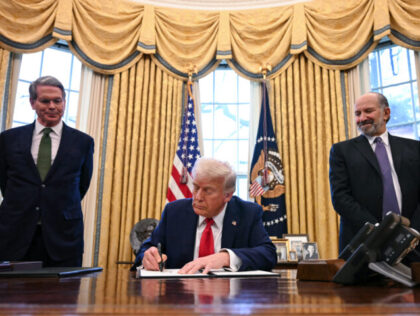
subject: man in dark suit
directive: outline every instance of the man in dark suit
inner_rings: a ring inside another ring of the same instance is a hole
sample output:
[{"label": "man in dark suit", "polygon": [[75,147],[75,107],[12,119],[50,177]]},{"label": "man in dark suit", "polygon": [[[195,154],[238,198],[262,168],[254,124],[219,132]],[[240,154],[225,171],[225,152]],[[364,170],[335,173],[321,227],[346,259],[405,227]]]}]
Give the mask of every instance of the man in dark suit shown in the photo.
[{"label": "man in dark suit", "polygon": [[62,118],[65,108],[65,92],[62,84],[53,77],[48,76],[37,79],[29,87],[31,107],[37,112],[37,120],[32,124],[7,130],[0,134],[0,187],[3,198],[0,208],[0,260],[41,260],[45,266],[81,266],[83,250],[83,215],[81,209],[81,201],[89,187],[92,171],[94,141],[91,137],[62,123]]},{"label": "man in dark suit", "polygon": [[[201,269],[206,273],[211,269],[228,267],[234,270],[272,269],[276,263],[276,250],[262,224],[262,210],[260,206],[254,203],[244,201],[237,197],[232,197],[235,190],[236,174],[228,164],[214,159],[206,158],[199,158],[192,171],[193,181],[193,198],[180,200],[167,204],[162,214],[161,220],[149,239],[143,244],[137,257],[135,265],[142,264],[145,269],[158,271],[161,260],[157,247],[160,242],[166,268],[181,268],[180,273],[194,273]],[[211,235],[210,252],[202,251],[203,245],[207,244],[205,240],[206,231]]]},{"label": "man in dark suit", "polygon": [[[373,224],[380,222],[387,211],[393,211],[409,219],[413,228],[420,231],[420,141],[393,136],[387,132],[386,124],[390,118],[390,110],[387,99],[381,94],[371,92],[360,97],[355,103],[355,121],[362,135],[352,139],[334,144],[331,149],[330,156],[330,182],[332,201],[334,208],[341,217],[340,229],[339,249],[340,253],[367,221]],[[383,156],[388,158],[390,172],[388,177],[382,170],[375,151],[379,141],[384,144],[386,152]],[[395,199],[394,208],[385,205],[384,197]],[[387,176],[389,181],[383,180]],[[375,139],[381,136],[381,140]],[[391,183],[389,186],[384,183]]]}]

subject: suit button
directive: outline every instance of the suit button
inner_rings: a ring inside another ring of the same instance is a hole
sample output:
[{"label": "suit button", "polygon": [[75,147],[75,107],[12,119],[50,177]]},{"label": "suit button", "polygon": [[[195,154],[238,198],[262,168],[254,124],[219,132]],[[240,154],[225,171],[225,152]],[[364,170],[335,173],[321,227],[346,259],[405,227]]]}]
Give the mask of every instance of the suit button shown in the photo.
[{"label": "suit button", "polygon": [[38,206],[34,208],[36,209],[34,210],[39,211],[40,209],[40,207]]},{"label": "suit button", "polygon": [[42,184],[41,187],[44,188],[47,186],[44,184]]}]

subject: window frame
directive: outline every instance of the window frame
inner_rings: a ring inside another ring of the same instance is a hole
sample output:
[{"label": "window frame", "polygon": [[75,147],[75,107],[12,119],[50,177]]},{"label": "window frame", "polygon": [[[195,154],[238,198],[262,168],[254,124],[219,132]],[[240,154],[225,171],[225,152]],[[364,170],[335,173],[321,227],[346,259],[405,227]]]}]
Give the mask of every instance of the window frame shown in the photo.
[{"label": "window frame", "polygon": [[[252,104],[251,97],[251,92],[247,102],[240,101],[239,79],[243,79],[226,63],[221,62],[215,70],[206,76],[212,76],[212,89],[211,93],[212,97],[211,102],[200,100],[200,108],[199,110],[202,122],[203,117],[202,112],[204,106],[211,106],[213,127],[211,137],[206,136],[203,128],[201,132],[202,138],[201,143],[203,144],[201,154],[210,157],[214,157],[215,142],[221,141],[220,142],[228,140],[236,142],[236,166],[229,162],[237,173],[236,188],[235,194],[246,200],[249,200],[248,188],[249,166],[250,163],[249,158],[250,133],[252,121],[251,108]],[[214,137],[215,129],[215,109],[218,105],[236,105],[235,113],[236,119],[236,136],[234,139],[230,138]],[[236,77],[236,102],[224,102],[216,101],[216,78],[215,71],[232,71]],[[239,113],[240,110],[239,105],[248,105],[248,136],[240,137],[239,129],[241,117]],[[246,141],[248,152],[246,156],[247,165],[244,172],[239,170],[240,162],[240,141]],[[204,145],[207,142],[211,142],[211,153],[207,152],[208,147]],[[203,89],[202,83],[199,83],[200,90]],[[243,187],[241,193],[241,183]],[[251,84],[249,88],[251,90]]]},{"label": "window frame", "polygon": [[[396,87],[405,85],[409,85],[410,89],[411,109],[414,118],[407,122],[392,123],[390,122],[387,123],[387,129],[396,135],[400,135],[396,131],[392,131],[393,128],[406,127],[412,126],[414,139],[420,140],[420,117],[416,117],[416,113],[420,112],[419,108],[416,112],[416,102],[420,107],[419,94],[419,83],[418,76],[419,70],[417,69],[419,66],[417,61],[416,63],[416,58],[418,58],[418,52],[414,51],[391,42],[388,38],[384,38],[369,55],[367,59],[368,63],[369,83],[369,87],[368,91],[383,93],[384,89]],[[401,47],[406,55],[407,62],[404,66],[408,67],[409,80],[407,80],[396,83],[386,84],[383,83],[382,66],[378,67],[377,71],[378,73],[378,86],[373,88],[371,79],[372,71],[370,61],[371,54],[375,54],[377,62],[377,65],[381,65],[381,56],[380,51],[393,48],[394,47]],[[411,51],[414,55],[414,59],[415,66],[412,67],[410,55]],[[417,99],[415,93],[414,88],[415,84],[417,87]],[[414,73],[412,70],[414,68]]]},{"label": "window frame", "polygon": [[[80,98],[80,83],[82,79],[82,63],[79,61],[81,69],[80,71],[79,86],[78,84],[79,90],[72,88],[72,84],[74,80],[74,64],[77,58],[70,50],[67,43],[60,41],[45,49],[37,53],[41,53],[41,59],[40,66],[37,78],[41,77],[43,71],[43,67],[45,63],[44,58],[46,50],[56,50],[65,52],[71,54],[68,85],[64,87],[66,95],[65,102],[66,100],[66,107],[62,118],[65,123],[72,127],[76,126],[78,106]],[[11,110],[10,127],[20,126],[32,123],[25,121],[20,121],[15,118],[19,83],[21,82],[27,85],[30,85],[32,81],[26,79],[20,78],[20,70],[22,66],[22,59],[25,55],[20,53],[17,57],[20,61],[18,66],[13,70],[17,72],[15,86],[13,99],[11,101]],[[72,120],[69,116],[70,104],[73,93],[76,93],[78,96],[76,112],[76,116]],[[34,110],[32,122],[37,118],[36,114]],[[29,91],[27,101],[29,110]]]}]

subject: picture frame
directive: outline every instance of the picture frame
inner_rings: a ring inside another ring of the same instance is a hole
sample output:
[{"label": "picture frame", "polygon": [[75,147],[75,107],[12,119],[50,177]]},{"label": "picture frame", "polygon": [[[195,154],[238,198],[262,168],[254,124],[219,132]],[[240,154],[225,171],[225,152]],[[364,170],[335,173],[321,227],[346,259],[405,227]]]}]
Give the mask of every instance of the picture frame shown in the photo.
[{"label": "picture frame", "polygon": [[288,239],[289,241],[289,251],[292,250],[296,252],[296,256],[298,261],[302,260],[303,258],[303,243],[307,243],[309,242],[309,238],[307,234],[283,234],[283,239]]},{"label": "picture frame", "polygon": [[316,242],[307,242],[302,244],[303,250],[303,260],[314,260],[319,259],[319,254],[318,247]]},{"label": "picture frame", "polygon": [[289,252],[289,261],[293,262],[297,262],[298,260],[296,252],[297,251],[291,250]]},{"label": "picture frame", "polygon": [[276,248],[277,260],[278,263],[282,263],[289,261],[289,242],[287,239],[281,238],[275,238],[277,239],[272,239],[272,241]]}]

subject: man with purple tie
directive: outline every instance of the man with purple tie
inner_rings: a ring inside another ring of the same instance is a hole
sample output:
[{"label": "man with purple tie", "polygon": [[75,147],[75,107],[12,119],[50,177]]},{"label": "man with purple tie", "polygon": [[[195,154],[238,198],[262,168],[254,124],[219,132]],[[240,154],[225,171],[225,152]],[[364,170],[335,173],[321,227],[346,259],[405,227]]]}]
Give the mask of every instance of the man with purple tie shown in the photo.
[{"label": "man with purple tie", "polygon": [[386,124],[390,118],[391,112],[387,99],[381,93],[370,92],[358,98],[355,104],[355,121],[362,135],[355,138],[334,144],[330,152],[330,170],[329,174],[332,202],[335,210],[341,216],[340,225],[339,252],[341,252],[367,221],[373,224],[380,222],[385,214],[390,211],[403,216],[409,219],[413,228],[420,231],[420,141],[393,136],[387,132]]}]

